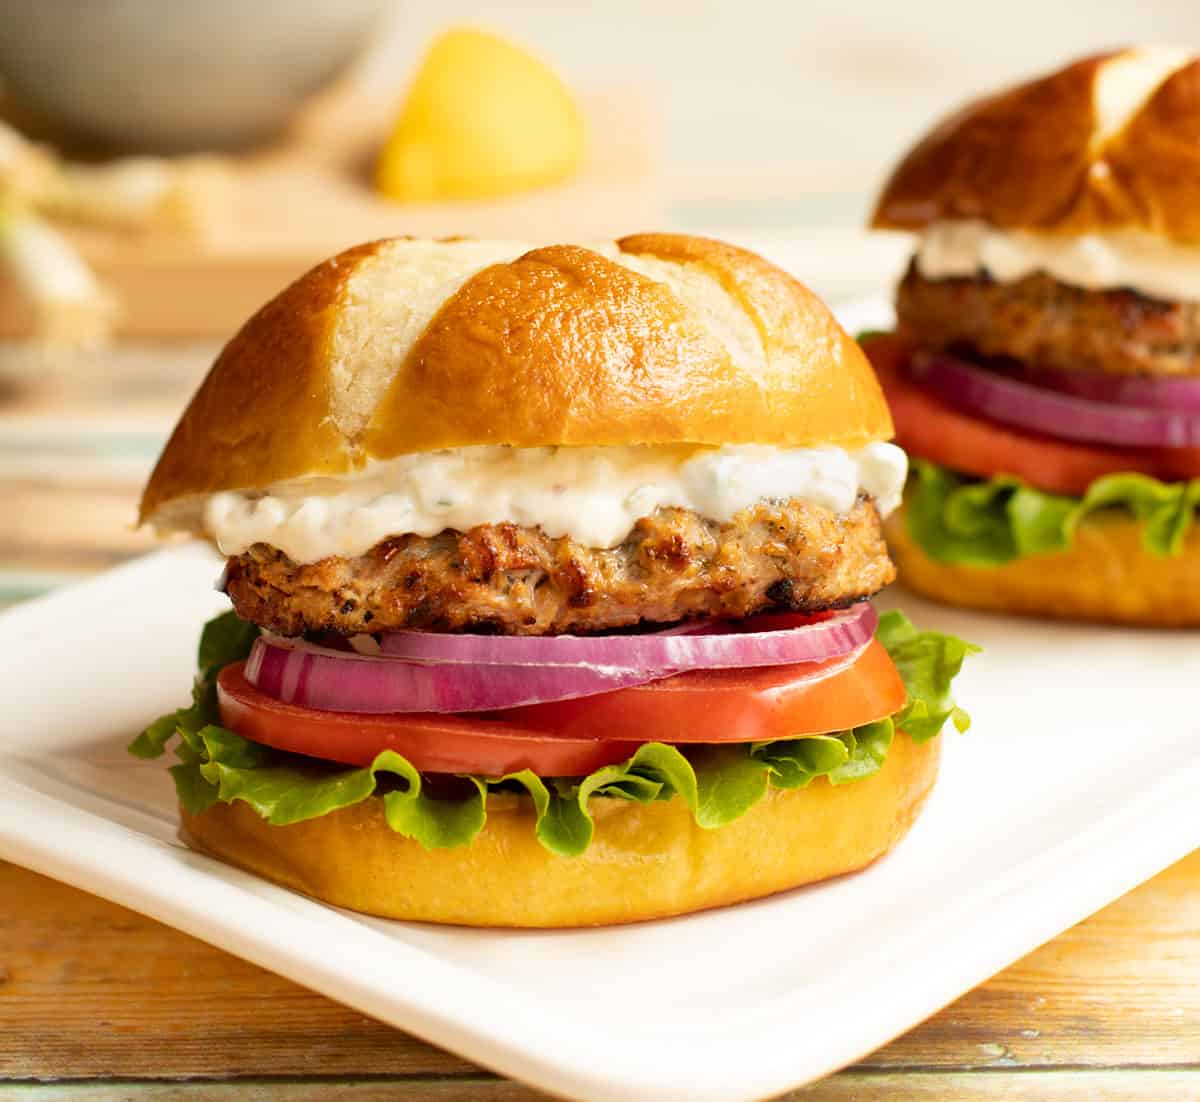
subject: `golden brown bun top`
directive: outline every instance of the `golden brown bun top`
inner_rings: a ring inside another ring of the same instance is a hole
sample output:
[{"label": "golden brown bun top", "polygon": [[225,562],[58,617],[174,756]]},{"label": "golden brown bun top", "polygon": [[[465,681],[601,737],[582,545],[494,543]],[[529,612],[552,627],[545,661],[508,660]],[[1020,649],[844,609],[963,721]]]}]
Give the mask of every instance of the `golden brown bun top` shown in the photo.
[{"label": "golden brown bun top", "polygon": [[918,230],[937,220],[978,219],[1002,228],[1071,234],[1128,229],[1147,231],[1181,243],[1200,244],[1200,60],[1182,50],[1127,49],[1085,58],[1047,76],[976,101],[940,123],[903,160],[886,185],[871,221],[876,228]]},{"label": "golden brown bun top", "polygon": [[163,505],[222,490],[260,488],[288,478],[352,473],[369,460],[470,445],[764,444],[800,447],[827,443],[851,447],[892,436],[890,416],[869,362],[820,300],[798,281],[753,253],[714,241],[681,235],[646,234],[595,247],[560,245],[532,249],[506,242],[383,240],[350,249],[310,271],[255,314],[223,350],[173,433],[143,495],[141,519],[150,519]]}]

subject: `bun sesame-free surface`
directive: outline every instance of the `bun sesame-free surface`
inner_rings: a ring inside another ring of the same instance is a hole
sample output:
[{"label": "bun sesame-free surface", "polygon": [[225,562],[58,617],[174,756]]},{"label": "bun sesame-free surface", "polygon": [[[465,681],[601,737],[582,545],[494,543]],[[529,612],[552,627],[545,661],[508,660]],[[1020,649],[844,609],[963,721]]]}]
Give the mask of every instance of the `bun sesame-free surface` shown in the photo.
[{"label": "bun sesame-free surface", "polygon": [[605,245],[532,247],[507,242],[384,240],[353,248],[313,269],[260,310],[225,347],[177,426],[145,490],[142,520],[215,491],[262,487],[285,479],[351,473],[373,459],[472,445],[766,444],[793,447],[827,444],[854,447],[890,437],[893,426],[869,362],[820,300],[798,281],[753,253],[703,238],[648,233]]},{"label": "bun sesame-free surface", "polygon": [[799,790],[772,789],[740,818],[714,831],[699,827],[681,798],[642,804],[611,798],[594,798],[590,805],[597,829],[588,851],[576,857],[557,857],[536,841],[533,806],[524,798],[489,799],[487,825],[468,847],[427,850],[389,829],[376,796],[318,818],[286,826],[271,826],[244,802],[218,803],[197,816],[182,812],[185,835],[199,848],[272,880],[329,903],[384,917],[475,926],[558,927],[624,923],[675,915],[757,898],[859,869],[882,855],[908,832],[936,780],[941,738],[918,744],[898,733],[878,773],[839,787],[822,778]]},{"label": "bun sesame-free surface", "polygon": [[1144,231],[1183,244],[1200,244],[1200,58],[1178,49],[1126,49],[1085,58],[1045,76],[970,103],[937,125],[906,155],[885,186],[872,219],[876,228],[918,230],[935,221],[978,219],[1004,229],[1070,234],[1124,230]]}]

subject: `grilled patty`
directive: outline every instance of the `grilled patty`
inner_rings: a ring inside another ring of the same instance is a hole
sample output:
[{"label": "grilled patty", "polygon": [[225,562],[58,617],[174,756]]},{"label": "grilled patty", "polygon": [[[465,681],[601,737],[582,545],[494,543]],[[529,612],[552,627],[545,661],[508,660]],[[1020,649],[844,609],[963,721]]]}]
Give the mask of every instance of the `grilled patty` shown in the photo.
[{"label": "grilled patty", "polygon": [[348,634],[410,629],[449,631],[472,629],[511,634],[582,633],[703,616],[740,617],[764,610],[813,611],[844,606],[874,593],[895,578],[873,502],[862,497],[845,516],[808,502],[761,503],[723,525],[683,509],[663,509],[639,521],[622,545],[600,550],[513,524],[479,526],[465,533],[449,530],[430,538],[409,535],[385,540],[358,558],[332,557],[300,566],[276,549],[261,543],[228,561],[226,588],[239,616],[287,636],[320,630]]},{"label": "grilled patty", "polygon": [[1200,375],[1200,304],[1162,301],[1128,290],[1090,291],[1064,284],[1041,273],[1008,284],[985,277],[927,280],[911,265],[898,289],[896,306],[899,326],[923,346],[982,358],[1001,357],[1044,368],[1126,375]]}]

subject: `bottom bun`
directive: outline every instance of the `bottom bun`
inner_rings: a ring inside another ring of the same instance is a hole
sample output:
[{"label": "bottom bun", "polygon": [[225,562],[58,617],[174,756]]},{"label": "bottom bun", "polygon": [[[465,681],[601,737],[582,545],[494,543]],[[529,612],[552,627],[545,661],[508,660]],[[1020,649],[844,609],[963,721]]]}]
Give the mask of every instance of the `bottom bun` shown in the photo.
[{"label": "bottom bun", "polygon": [[1200,627],[1200,525],[1191,526],[1180,554],[1162,558],[1148,553],[1142,545],[1143,523],[1120,513],[1092,515],[1078,528],[1071,547],[1064,551],[1028,556],[996,567],[935,562],[911,539],[902,507],[885,524],[885,534],[902,584],[911,591],[947,604],[1002,612],[1160,627]]},{"label": "bottom bun", "polygon": [[516,797],[491,797],[486,827],[469,847],[428,850],[388,829],[378,797],[310,821],[273,827],[243,802],[216,805],[197,816],[183,813],[184,836],[200,849],[320,900],[370,914],[393,918],[477,926],[552,927],[616,924],[676,915],[756,898],[859,869],[885,853],[910,829],[937,776],[940,738],[919,745],[898,734],[881,771],[869,778],[835,788],[822,778],[803,790],[772,790],[740,819],[715,831],[697,827],[688,808],[679,798],[643,805],[615,799],[593,799],[596,835],[583,856],[566,858],[551,854],[536,841],[531,804]]}]

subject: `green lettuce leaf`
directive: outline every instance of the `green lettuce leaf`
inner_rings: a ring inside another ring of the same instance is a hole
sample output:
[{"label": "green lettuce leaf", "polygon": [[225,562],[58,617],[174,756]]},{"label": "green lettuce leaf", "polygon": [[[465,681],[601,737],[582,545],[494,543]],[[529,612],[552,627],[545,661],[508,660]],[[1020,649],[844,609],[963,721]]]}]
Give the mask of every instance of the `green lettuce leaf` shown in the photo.
[{"label": "green lettuce leaf", "polygon": [[261,630],[254,624],[243,621],[231,610],[211,619],[202,630],[198,651],[198,671],[193,684],[191,705],[160,717],[140,734],[128,748],[130,753],[141,758],[156,758],[162,754],[167,743],[177,732],[195,736],[205,727],[218,725],[220,721],[216,692],[216,678],[222,668],[246,658]]},{"label": "green lettuce leaf", "polygon": [[844,735],[819,735],[789,740],[779,740],[755,745],[751,750],[751,757],[767,766],[772,786],[783,789],[797,789],[806,787],[818,776],[832,776],[850,760],[852,749],[849,738]]},{"label": "green lettuce leaf", "polygon": [[828,774],[829,782],[836,785],[849,783],[871,776],[881,768],[885,761],[899,723],[896,716],[858,727],[846,734],[848,753],[847,760]]},{"label": "green lettuce leaf", "polygon": [[899,610],[889,610],[880,617],[876,637],[888,651],[900,674],[908,694],[906,706],[893,718],[896,725],[917,742],[923,742],[939,734],[947,720],[951,720],[958,731],[963,734],[970,725],[969,716],[955,704],[951,694],[951,683],[959,673],[966,657],[980,653],[980,648],[953,636],[918,630]]},{"label": "green lettuce leaf", "polygon": [[1091,484],[1082,499],[1038,491],[1012,476],[997,476],[989,480],[972,479],[926,461],[914,459],[907,501],[908,534],[935,561],[986,567],[1000,565],[1022,557],[1068,549],[1080,524],[1100,510],[1124,510],[1143,524],[1143,545],[1149,553],[1162,557],[1177,555],[1200,506],[1200,481],[1165,483],[1141,474],[1121,473],[1104,476]]},{"label": "green lettuce leaf", "polygon": [[430,793],[424,777],[402,755],[384,750],[365,768],[339,767],[284,753],[253,742],[219,726],[215,697],[215,678],[223,666],[246,657],[258,631],[229,612],[208,624],[202,637],[192,705],[155,720],[129,747],[138,757],[159,757],[175,736],[178,762],[171,770],[181,804],[190,814],[199,814],[218,802],[243,801],[274,826],[300,822],[379,796],[389,828],[429,849],[468,845],[485,826],[489,793],[525,793],[533,806],[535,836],[548,851],[567,858],[584,853],[594,837],[593,799],[619,799],[640,803],[680,798],[703,829],[717,829],[742,816],[771,788],[798,789],[823,776],[832,784],[845,784],[873,775],[883,764],[898,729],[920,742],[937,735],[948,718],[962,731],[970,722],[951,697],[950,684],[966,657],[979,649],[956,638],[917,630],[900,612],[890,611],[881,616],[877,637],[893,657],[907,690],[907,702],[898,715],[845,732],[760,743],[680,748],[659,743],[644,744],[628,759],[579,778],[542,778],[528,770],[502,777],[460,776],[455,794]]}]

